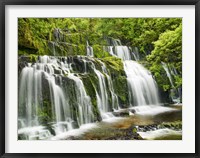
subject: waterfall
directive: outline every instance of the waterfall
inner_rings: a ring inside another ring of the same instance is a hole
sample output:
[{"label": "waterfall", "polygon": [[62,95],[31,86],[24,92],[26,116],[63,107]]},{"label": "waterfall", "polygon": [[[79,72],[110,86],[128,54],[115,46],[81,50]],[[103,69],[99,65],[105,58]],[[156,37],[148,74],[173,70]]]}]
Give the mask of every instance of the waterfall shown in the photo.
[{"label": "waterfall", "polygon": [[173,67],[172,68],[165,63],[166,62],[161,62],[163,69],[164,69],[169,80],[172,88],[170,91],[170,96],[173,102],[178,103],[180,103],[181,95],[181,90],[178,88],[179,89],[175,88],[173,80],[173,76],[177,76],[178,74],[177,70]]},{"label": "waterfall", "polygon": [[169,78],[170,83],[173,88],[174,88],[174,83],[173,83],[171,74],[166,63],[162,62],[161,63],[162,65],[164,70],[165,70],[166,73],[168,78]]},{"label": "waterfall", "polygon": [[123,60],[131,60],[131,57],[129,49],[127,46],[104,46],[104,51],[110,52],[109,53],[110,55],[118,57],[122,59]]},{"label": "waterfall", "polygon": [[94,71],[98,78],[100,91],[98,93],[96,90],[97,95],[96,93],[97,97],[97,103],[101,113],[104,113],[109,111],[108,106],[108,97],[107,88],[104,75],[98,70],[94,67]]},{"label": "waterfall", "polygon": [[124,64],[124,69],[126,73],[129,90],[129,94],[130,106],[147,105],[157,105],[159,102],[158,92],[156,83],[151,74],[148,70],[147,70],[141,65],[136,62],[128,60],[127,60],[123,62]]},{"label": "waterfall", "polygon": [[[89,123],[95,122],[93,107],[90,96],[87,93],[83,82],[80,75],[88,75],[88,72],[92,70],[98,79],[98,88],[95,88],[96,92],[96,97],[98,109],[102,118],[105,119],[114,116],[110,113],[115,109],[119,108],[118,96],[115,94],[111,77],[104,63],[98,59],[94,60],[93,58],[81,56],[73,57],[61,57],[39,56],[36,63],[30,63],[22,69],[19,82],[19,116],[18,125],[19,129],[18,134],[21,135],[26,134],[29,136],[25,139],[44,139],[50,137],[52,134],[57,135]],[[95,66],[95,62],[101,65],[98,70]],[[83,66],[78,67],[80,63]],[[109,102],[109,94],[111,98]],[[49,116],[46,115],[47,110]],[[49,129],[45,129],[47,125]]]},{"label": "waterfall", "polygon": [[131,60],[131,57],[130,52],[127,46],[116,46],[114,47],[115,49],[115,55],[122,59],[123,60]]},{"label": "waterfall", "polygon": [[[115,92],[113,81],[112,73],[106,66],[103,60],[93,58],[93,50],[87,41],[87,56],[72,56],[64,57],[56,56],[39,56],[37,61],[34,63],[28,63],[22,68],[19,80],[19,104],[18,135],[24,139],[47,139],[53,135],[59,135],[63,133],[80,127],[85,124],[91,123],[113,117],[113,111],[121,110],[120,109],[119,97]],[[135,55],[135,61],[131,61],[131,52],[129,47],[121,45],[120,40],[114,40],[112,46],[105,46],[104,48],[112,55],[118,57],[122,60],[124,69],[123,78],[126,74],[127,79],[129,104],[131,108],[137,106],[158,105],[159,101],[157,85],[150,72],[137,62],[139,56]],[[55,38],[57,42],[62,38],[59,30],[55,30]],[[56,54],[55,43],[52,43],[53,53],[55,55]],[[89,93],[91,89],[94,94]],[[26,138],[23,137],[25,133]],[[175,70],[170,70],[175,72]]]},{"label": "waterfall", "polygon": [[56,42],[52,41],[50,41],[49,44],[50,44],[50,48],[52,52],[52,55],[56,56],[56,45],[57,47]]},{"label": "waterfall", "polygon": [[76,85],[75,89],[77,98],[78,108],[78,119],[77,117],[78,121],[79,125],[80,125],[93,122],[93,116],[91,100],[89,96],[87,94],[84,87],[82,80],[78,77],[74,76],[74,74],[69,74],[69,78],[75,81]]},{"label": "waterfall", "polygon": [[[71,119],[71,114],[69,105],[64,92],[62,88],[60,86],[62,83],[61,77],[59,75],[55,75],[55,74],[54,70],[58,70],[58,65],[54,59],[52,60],[47,56],[42,56],[44,57],[40,57],[40,61],[39,62],[32,65],[30,64],[29,63],[27,67],[24,67],[21,73],[20,85],[19,96],[19,106],[20,110],[24,109],[20,117],[25,118],[26,122],[26,127],[28,127],[37,126],[41,124],[38,121],[38,116],[43,115],[42,112],[47,105],[44,105],[44,96],[43,81],[45,80],[48,82],[50,94],[50,100],[49,100],[52,107],[51,112],[52,110],[52,116],[55,117],[55,121],[56,127],[55,131],[60,132],[61,128],[66,131],[68,127],[65,129],[58,124],[63,121],[68,123]],[[47,104],[46,101],[45,104]],[[37,114],[40,113],[39,115]]]},{"label": "waterfall", "polygon": [[[157,85],[150,72],[141,65],[140,64],[136,62],[131,60],[131,54],[129,49],[127,46],[117,45],[119,46],[114,46],[115,50],[114,53],[115,55],[123,60],[124,70],[126,74],[127,78],[129,98],[129,102],[130,106],[147,105],[157,105],[159,104],[159,100],[158,91]],[[139,59],[138,49],[136,47],[134,50],[134,57],[136,61],[140,60]]]},{"label": "waterfall", "polygon": [[[76,119],[80,127],[83,124],[89,123],[94,121],[93,118],[92,105],[89,97],[86,93],[84,86],[81,79],[72,73],[70,73],[72,70],[71,64],[64,60],[64,62],[60,62],[55,58],[51,58],[47,56],[40,56],[38,62],[34,64],[30,64],[22,69],[20,78],[19,99],[19,110],[20,112],[19,117],[20,127],[26,128],[30,128],[38,126],[43,126],[41,122],[38,121],[38,117],[43,117],[43,110],[45,110],[46,106],[51,106],[49,110],[53,113],[49,114],[56,120],[48,120],[53,122],[52,127],[56,134],[73,129],[73,117],[71,114],[71,107],[69,104],[69,97],[65,93],[62,78],[67,74],[69,75],[65,78],[68,78],[74,81],[75,85],[74,89],[75,89],[76,104],[78,106]],[[49,87],[49,90],[44,90],[43,87]],[[45,102],[45,95],[49,96]],[[48,101],[50,105],[45,105]],[[37,128],[42,130],[43,132],[44,128]],[[24,122],[21,120],[25,120]]]},{"label": "waterfall", "polygon": [[134,47],[132,53],[133,56],[135,61],[139,61],[140,59],[139,51],[137,47]]},{"label": "waterfall", "polygon": [[85,56],[77,56],[80,61],[83,61],[84,65],[83,63],[84,69],[84,73],[87,73],[87,60],[83,57]]},{"label": "waterfall", "polygon": [[94,56],[93,49],[90,45],[89,47],[89,42],[87,40],[86,50],[87,48],[87,56],[89,56],[93,57]]},{"label": "waterfall", "polygon": [[102,65],[102,70],[105,75],[106,75],[108,82],[108,86],[111,93],[112,105],[112,109],[119,109],[119,103],[118,98],[114,91],[113,84],[113,83],[106,67],[104,63],[100,61],[99,61]]},{"label": "waterfall", "polygon": [[[115,117],[109,112],[116,110],[114,109],[119,109],[119,105],[118,96],[115,94],[112,81],[107,69],[104,63],[101,61],[97,59],[97,61],[101,64],[101,68],[102,72],[99,70],[97,70],[94,63],[92,63],[92,68],[94,71],[98,79],[99,90],[98,92],[96,88],[96,92],[97,104],[101,114],[101,116],[104,120],[105,119],[112,117]],[[110,91],[111,97],[111,103],[113,105],[109,105],[109,98],[108,94]]]}]

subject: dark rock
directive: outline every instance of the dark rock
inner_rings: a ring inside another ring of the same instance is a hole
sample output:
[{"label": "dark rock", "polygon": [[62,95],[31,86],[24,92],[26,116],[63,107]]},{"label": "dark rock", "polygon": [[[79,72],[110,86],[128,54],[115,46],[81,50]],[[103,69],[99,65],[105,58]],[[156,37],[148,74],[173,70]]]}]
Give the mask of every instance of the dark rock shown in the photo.
[{"label": "dark rock", "polygon": [[129,116],[129,110],[128,109],[124,109],[119,111],[113,112],[113,114],[114,116],[119,117]]},{"label": "dark rock", "polygon": [[136,110],[134,109],[129,109],[130,112],[134,114],[136,113]]},{"label": "dark rock", "polygon": [[75,129],[79,128],[79,126],[77,122],[75,121],[73,121],[72,124],[73,129]]}]

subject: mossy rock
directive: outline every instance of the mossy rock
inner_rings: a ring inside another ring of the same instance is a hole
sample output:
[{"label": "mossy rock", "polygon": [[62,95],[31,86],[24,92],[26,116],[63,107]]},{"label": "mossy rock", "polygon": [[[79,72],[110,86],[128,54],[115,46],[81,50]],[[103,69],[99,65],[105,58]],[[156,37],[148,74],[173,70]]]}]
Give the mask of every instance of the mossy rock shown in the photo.
[{"label": "mossy rock", "polygon": [[178,120],[180,121],[168,122],[163,122],[162,124],[158,125],[158,128],[168,128],[176,130],[178,130],[182,129],[182,121]]},{"label": "mossy rock", "polygon": [[117,77],[113,79],[113,84],[115,92],[117,95],[118,96],[120,105],[124,107],[122,108],[124,108],[129,105],[128,96],[128,90],[127,92],[128,87],[127,83],[126,76],[117,76]]},{"label": "mossy rock", "polygon": [[125,75],[125,74],[122,61],[121,59],[113,56],[108,57],[102,59],[102,60],[106,65],[107,67],[110,71],[112,76],[115,77],[117,75]]},{"label": "mossy rock", "polygon": [[95,75],[89,74],[82,76],[82,80],[86,90],[87,94],[90,96],[93,107],[94,120],[97,121],[101,121],[102,119],[100,115],[100,111],[98,110],[97,101],[95,88],[96,90],[98,86],[98,80]]}]

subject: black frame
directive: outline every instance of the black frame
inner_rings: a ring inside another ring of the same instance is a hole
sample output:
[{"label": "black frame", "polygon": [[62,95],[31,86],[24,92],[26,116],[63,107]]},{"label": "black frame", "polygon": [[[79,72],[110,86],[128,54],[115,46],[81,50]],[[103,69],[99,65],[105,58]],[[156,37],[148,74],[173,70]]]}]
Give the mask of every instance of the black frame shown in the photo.
[{"label": "black frame", "polygon": [[[0,0],[0,60],[0,118],[0,156],[7,158],[19,158],[23,157],[25,158],[29,157],[30,158],[34,157],[41,158],[52,157],[50,158],[57,157],[63,157],[76,158],[83,157],[94,158],[92,157],[103,158],[113,157],[117,158],[121,157],[128,158],[134,158],[132,157],[138,158],[148,157],[150,158],[159,157],[188,158],[196,158],[200,157],[200,149],[199,145],[200,139],[199,135],[200,131],[199,125],[200,121],[199,113],[200,113],[199,103],[200,97],[198,97],[200,87],[198,82],[200,78],[199,70],[200,63],[199,62],[200,57],[198,53],[200,52],[200,0],[122,0],[124,1],[116,0],[112,1],[112,0],[55,0]],[[195,5],[195,74],[196,72],[195,79],[195,98],[196,96],[195,103],[195,143],[195,153],[134,153],[128,154],[106,153],[84,154],[80,153],[78,154],[70,153],[66,154],[62,153],[58,154],[53,153],[31,153],[27,154],[21,153],[5,153],[5,9],[6,5]]]}]

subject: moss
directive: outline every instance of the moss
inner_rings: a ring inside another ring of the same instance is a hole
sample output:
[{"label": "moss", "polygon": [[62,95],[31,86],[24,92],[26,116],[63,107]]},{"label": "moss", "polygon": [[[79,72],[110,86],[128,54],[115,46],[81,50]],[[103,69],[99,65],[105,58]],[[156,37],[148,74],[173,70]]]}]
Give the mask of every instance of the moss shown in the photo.
[{"label": "moss", "polygon": [[38,50],[33,48],[30,48],[18,45],[18,55],[21,56],[19,55],[23,55],[36,54],[34,55],[38,54]]},{"label": "moss", "polygon": [[48,100],[44,100],[43,102],[43,106],[42,108],[40,107],[37,112],[37,113],[39,117],[39,121],[42,125],[46,125],[50,122],[55,121],[55,117],[53,117],[52,112],[51,104]]},{"label": "moss", "polygon": [[[33,54],[25,55],[23,54],[27,53],[25,52],[24,51],[22,56],[21,54],[18,62],[19,68],[22,63],[25,67],[24,63],[35,63],[38,59],[38,55]],[[23,68],[22,66],[20,70]]]},{"label": "moss", "polygon": [[112,57],[108,57],[101,59],[106,65],[110,73],[111,77],[113,81],[113,86],[114,90],[117,95],[119,99],[119,103],[124,106],[124,105],[128,105],[128,93],[127,89],[128,89],[126,76],[124,70],[122,60],[118,58],[111,56]]},{"label": "moss", "polygon": [[100,113],[98,109],[96,96],[96,92],[95,89],[97,89],[98,84],[98,80],[95,75],[89,74],[88,74],[84,76],[83,75],[82,80],[83,81],[87,94],[90,96],[93,107],[93,112],[95,121],[101,121],[101,118]]},{"label": "moss", "polygon": [[122,60],[119,58],[112,56],[108,57],[106,57],[101,60],[106,64],[106,65],[109,70],[110,68],[110,72],[113,72],[114,69],[114,73],[118,73],[122,75],[125,74],[124,72]]},{"label": "moss", "polygon": [[[19,50],[21,46],[22,47],[26,49],[33,50],[37,50],[36,52],[41,55],[48,54],[47,50],[48,46],[47,48],[47,43],[48,43],[46,39],[39,37],[39,35],[34,33],[33,30],[31,30],[30,26],[26,25],[25,27],[24,25],[22,32],[20,29],[18,36],[18,40]],[[29,50],[27,53],[28,54],[30,54]]]},{"label": "moss", "polygon": [[173,135],[161,136],[154,139],[155,140],[182,140],[182,135],[180,134],[176,134],[178,135]]},{"label": "moss", "polygon": [[119,99],[120,105],[121,103],[124,107],[124,105],[128,105],[128,93],[127,89],[128,89],[126,77],[124,76],[119,76],[113,79],[113,84],[115,92],[117,95]]},{"label": "moss", "polygon": [[[107,68],[113,82],[113,86],[114,90],[117,95],[119,99],[119,103],[124,106],[124,105],[128,105],[128,95],[127,88],[128,90],[127,82],[125,74],[123,67],[123,63],[122,63],[121,59],[114,57],[105,57],[107,58],[102,58],[101,61],[104,62]],[[101,62],[98,60],[96,58],[94,63],[97,70],[103,71],[102,70],[101,66],[102,66]],[[109,97],[109,101],[110,105],[112,102],[111,95],[112,94],[108,93]],[[108,82],[106,79],[106,84],[108,88]],[[97,90],[99,90],[98,87]],[[109,93],[109,90],[108,91]]]},{"label": "moss", "polygon": [[37,60],[38,59],[38,55],[32,54],[28,55],[30,56],[30,59],[32,63],[35,63]]},{"label": "moss", "polygon": [[101,58],[103,55],[103,50],[102,46],[98,45],[99,44],[95,44],[91,47],[93,47],[94,56],[98,58]]},{"label": "moss", "polygon": [[86,55],[86,45],[81,44],[79,45],[78,46],[78,50],[77,51],[78,53],[76,54],[82,55]]},{"label": "moss", "polygon": [[78,111],[77,99],[76,90],[76,85],[75,81],[67,77],[62,77],[62,83],[63,91],[64,91],[66,96],[69,96],[67,97],[66,98],[66,102],[68,102],[69,103],[71,116],[73,119],[73,120],[77,121]]},{"label": "moss", "polygon": [[182,129],[182,121],[178,120],[179,121],[169,122],[164,122],[158,126],[160,127],[158,128],[167,128],[179,130]]}]

